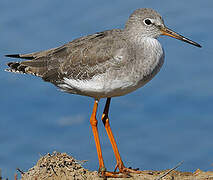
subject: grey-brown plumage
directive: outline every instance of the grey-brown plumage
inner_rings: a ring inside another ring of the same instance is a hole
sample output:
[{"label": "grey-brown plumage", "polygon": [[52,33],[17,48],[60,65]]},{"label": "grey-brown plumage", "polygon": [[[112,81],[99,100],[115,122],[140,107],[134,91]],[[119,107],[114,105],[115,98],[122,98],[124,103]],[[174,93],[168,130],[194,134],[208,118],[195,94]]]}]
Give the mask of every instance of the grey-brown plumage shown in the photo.
[{"label": "grey-brown plumage", "polygon": [[133,91],[142,86],[154,77],[154,76],[160,69],[164,60],[164,54],[160,43],[155,39],[161,35],[168,35],[195,45],[199,47],[200,45],[176,33],[165,27],[162,18],[155,10],[145,8],[134,11],[128,20],[124,29],[114,29],[79,38],[60,47],[44,51],[28,54],[23,54],[7,55],[7,57],[26,59],[26,61],[16,62],[9,62],[7,71],[29,74],[41,77],[45,81],[51,82],[62,89],[68,92],[93,97],[97,99],[104,97],[110,97],[123,95]]},{"label": "grey-brown plumage", "polygon": [[[133,12],[127,21],[124,29],[115,29],[98,33],[77,39],[60,47],[44,51],[28,54],[23,54],[7,55],[8,57],[26,59],[26,61],[8,63],[9,68],[8,71],[21,73],[32,74],[40,77],[44,80],[54,84],[66,92],[93,97],[95,101],[92,114],[90,118],[90,124],[91,124],[96,146],[99,162],[99,175],[105,178],[110,177],[129,177],[129,173],[141,173],[135,170],[125,167],[117,147],[109,122],[109,109],[111,97],[124,95],[138,89],[152,79],[159,71],[164,61],[164,52],[162,47],[157,38],[161,35],[167,35],[176,38],[194,45],[200,47],[200,45],[174,32],[166,27],[161,16],[153,9],[139,9]],[[116,166],[114,172],[107,172],[103,160],[97,126],[98,121],[96,117],[98,102],[100,98],[107,98],[106,104],[101,118],[105,127],[115,155],[116,161]],[[119,173],[115,172],[119,168]]]},{"label": "grey-brown plumage", "polygon": [[120,30],[112,30],[98,33],[77,39],[71,42],[60,47],[51,49],[44,51],[28,54],[5,55],[8,57],[16,58],[27,59],[27,61],[17,62],[10,62],[7,64],[10,68],[6,71],[18,72],[22,73],[31,74],[41,77],[46,81],[49,81],[53,83],[57,81],[62,80],[64,76],[75,79],[89,79],[93,77],[97,73],[103,73],[106,71],[106,67],[99,69],[92,70],[92,68],[99,64],[103,63],[113,57],[117,49],[122,48],[120,42],[125,40],[118,39],[118,37],[121,32]]}]

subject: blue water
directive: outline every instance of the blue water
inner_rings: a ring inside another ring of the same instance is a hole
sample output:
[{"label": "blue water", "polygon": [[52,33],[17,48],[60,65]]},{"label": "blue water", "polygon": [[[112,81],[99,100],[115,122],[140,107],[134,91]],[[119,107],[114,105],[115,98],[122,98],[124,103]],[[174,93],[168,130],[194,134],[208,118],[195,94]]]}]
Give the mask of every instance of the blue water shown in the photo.
[{"label": "blue water", "polygon": [[[212,36],[213,22],[213,4],[213,0],[197,1],[193,0],[183,1],[172,1],[168,0],[160,1],[131,0],[85,1],[81,0],[77,1],[38,0],[34,1],[18,0],[0,0],[0,116],[0,167],[3,172],[3,177],[12,179],[17,167],[25,171],[34,165],[41,155],[55,151],[66,152],[81,160],[88,160],[84,167],[94,170],[98,170],[98,161],[91,129],[89,125],[89,119],[94,101],[90,98],[63,93],[50,84],[42,81],[37,77],[15,74],[4,72],[7,62],[11,60],[2,55],[14,53],[27,53],[57,47],[78,37],[113,28],[122,28],[125,22],[132,11],[141,7],[150,7],[156,9],[164,18],[166,26],[202,44],[204,48],[200,49],[168,37],[159,38],[166,51],[166,60],[164,66],[158,75],[144,87],[124,97],[113,98],[110,111],[111,125],[124,161],[127,166],[144,169],[152,169],[157,170],[171,168],[180,161],[184,160],[184,164],[178,169],[184,171],[193,171],[199,168],[203,170],[213,170],[213,113],[212,109],[213,103],[213,85],[212,81],[213,73]],[[105,162],[108,169],[112,170],[115,164],[111,146],[101,123],[99,123],[99,129]],[[99,108],[99,120],[105,101],[101,100]]]}]

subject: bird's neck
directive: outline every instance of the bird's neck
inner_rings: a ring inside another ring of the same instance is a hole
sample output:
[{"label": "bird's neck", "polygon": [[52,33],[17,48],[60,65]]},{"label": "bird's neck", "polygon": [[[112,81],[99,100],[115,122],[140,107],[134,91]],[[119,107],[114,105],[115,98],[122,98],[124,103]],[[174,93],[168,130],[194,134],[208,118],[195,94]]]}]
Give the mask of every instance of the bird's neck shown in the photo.
[{"label": "bird's neck", "polygon": [[134,50],[135,48],[135,63],[138,63],[137,68],[143,71],[143,76],[146,76],[152,74],[152,72],[158,72],[154,69],[160,69],[161,65],[162,66],[164,59],[164,52],[162,47],[160,43],[157,39],[149,37],[139,37],[141,38],[132,39],[132,45]]},{"label": "bird's neck", "polygon": [[131,29],[125,28],[123,31],[123,33],[126,38],[129,41],[133,44],[135,44],[139,45],[146,41],[147,42],[146,40],[152,40],[150,39],[157,40],[158,36],[159,37],[157,34],[153,34],[151,31],[149,32],[144,33],[141,29],[141,31],[137,30],[139,29],[137,28],[132,27]]}]

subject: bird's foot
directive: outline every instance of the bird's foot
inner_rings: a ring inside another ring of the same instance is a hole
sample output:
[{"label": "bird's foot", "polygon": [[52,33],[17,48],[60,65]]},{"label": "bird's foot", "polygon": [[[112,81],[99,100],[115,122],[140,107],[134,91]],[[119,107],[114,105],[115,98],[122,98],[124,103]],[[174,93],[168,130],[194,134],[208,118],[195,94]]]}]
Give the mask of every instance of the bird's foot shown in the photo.
[{"label": "bird's foot", "polygon": [[132,176],[127,172],[111,172],[106,170],[106,168],[99,168],[99,176],[105,178],[128,178]]},{"label": "bird's foot", "polygon": [[122,171],[124,172],[131,173],[139,174],[143,172],[138,170],[140,169],[139,168],[133,169],[130,167],[128,168],[124,167]]},{"label": "bird's foot", "polygon": [[123,165],[123,162],[122,164],[118,165],[120,164],[116,164],[114,172],[116,172],[116,171],[119,167],[119,171],[117,172],[122,173],[132,173],[139,174],[143,172],[138,170],[140,169],[139,168],[133,169],[131,167],[127,168]]}]

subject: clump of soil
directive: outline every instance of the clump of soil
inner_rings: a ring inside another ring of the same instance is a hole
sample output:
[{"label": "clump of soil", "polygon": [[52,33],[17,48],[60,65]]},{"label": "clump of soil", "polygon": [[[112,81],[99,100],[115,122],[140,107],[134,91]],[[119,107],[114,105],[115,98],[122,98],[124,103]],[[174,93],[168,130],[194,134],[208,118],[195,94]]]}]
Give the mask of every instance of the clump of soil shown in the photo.
[{"label": "clump of soil", "polygon": [[82,167],[78,161],[73,158],[73,157],[68,155],[65,153],[53,152],[53,154],[48,154],[40,158],[35,166],[30,169],[26,173],[22,174],[22,180],[73,180],[71,179],[79,180],[83,180],[88,179],[89,176],[93,174],[95,177],[96,173],[92,173]]},{"label": "clump of soil", "polygon": [[[82,167],[79,161],[75,160],[72,156],[70,156],[65,153],[53,152],[53,154],[48,154],[40,158],[35,166],[28,170],[28,172],[22,173],[22,180],[103,180],[104,178],[100,178],[97,171],[90,171]],[[116,178],[118,180],[161,180],[159,179],[166,180],[213,180],[213,172],[204,172],[198,169],[194,173],[190,172],[186,172],[172,171],[164,177],[158,178],[166,174],[169,170],[157,171],[153,171],[149,170],[143,171],[139,174],[131,174],[131,178]],[[115,179],[115,178],[106,178],[109,180]]]}]

